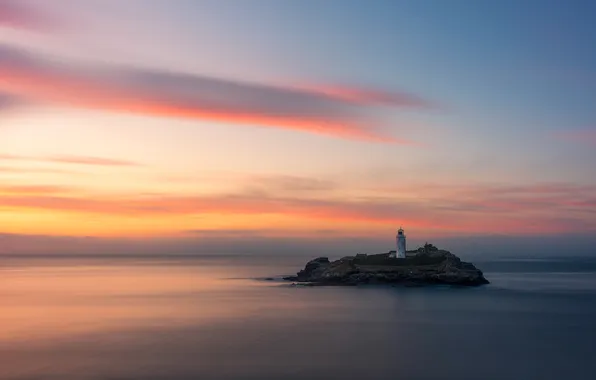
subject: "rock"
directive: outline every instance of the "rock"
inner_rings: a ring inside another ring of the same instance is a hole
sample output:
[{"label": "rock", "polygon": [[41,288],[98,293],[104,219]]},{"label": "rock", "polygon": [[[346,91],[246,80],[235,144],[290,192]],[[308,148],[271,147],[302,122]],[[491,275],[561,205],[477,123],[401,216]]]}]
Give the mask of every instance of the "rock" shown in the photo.
[{"label": "rock", "polygon": [[434,284],[476,286],[490,283],[484,277],[482,272],[471,263],[463,262],[456,256],[448,251],[441,250],[431,244],[426,245],[414,251],[404,259],[389,257],[389,253],[371,255],[359,254],[355,256],[347,256],[332,262],[326,257],[319,257],[308,262],[303,270],[299,271],[296,276],[284,277],[284,280],[305,284],[309,286],[322,285],[353,285],[376,284],[398,284],[408,286],[420,286]]},{"label": "rock", "polygon": [[304,269],[297,273],[297,281],[305,282],[309,281],[309,278],[316,278],[322,275],[325,271],[328,266],[330,266],[330,260],[326,257],[319,257],[308,262]]}]

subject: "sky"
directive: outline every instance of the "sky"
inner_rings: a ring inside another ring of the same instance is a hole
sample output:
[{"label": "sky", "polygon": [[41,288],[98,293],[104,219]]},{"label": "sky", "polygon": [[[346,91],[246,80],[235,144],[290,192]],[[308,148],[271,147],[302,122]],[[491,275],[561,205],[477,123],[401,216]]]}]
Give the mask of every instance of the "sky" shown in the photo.
[{"label": "sky", "polygon": [[229,241],[248,236],[269,239],[374,239],[391,247],[396,229],[403,225],[407,235],[423,241],[423,236],[449,238],[500,235],[540,239],[562,235],[595,236],[596,227],[596,30],[593,26],[596,4],[590,1],[496,1],[232,0],[228,1],[158,0],[0,0],[0,235],[45,248],[42,238],[163,239],[170,241]]}]

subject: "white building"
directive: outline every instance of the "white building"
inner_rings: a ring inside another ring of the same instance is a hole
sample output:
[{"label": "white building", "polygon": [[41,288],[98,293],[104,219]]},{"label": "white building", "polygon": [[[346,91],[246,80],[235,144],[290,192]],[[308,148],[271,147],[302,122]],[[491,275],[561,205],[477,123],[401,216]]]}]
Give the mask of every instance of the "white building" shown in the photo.
[{"label": "white building", "polygon": [[397,258],[406,258],[406,237],[403,229],[400,227],[397,234],[396,239],[397,246],[396,255]]},{"label": "white building", "polygon": [[396,250],[394,251],[390,251],[389,257],[396,258],[406,258],[406,237],[404,233],[404,230],[400,227],[396,236]]}]

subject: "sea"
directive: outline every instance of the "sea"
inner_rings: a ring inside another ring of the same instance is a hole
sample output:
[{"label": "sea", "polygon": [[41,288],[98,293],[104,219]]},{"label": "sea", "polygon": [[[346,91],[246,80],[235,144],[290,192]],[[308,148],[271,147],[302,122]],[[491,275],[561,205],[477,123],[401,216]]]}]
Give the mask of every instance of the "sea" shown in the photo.
[{"label": "sea", "polygon": [[492,284],[476,288],[430,287],[294,287],[276,278],[297,272],[309,258],[305,256],[169,255],[103,257],[99,256],[0,256],[0,380],[234,380],[390,380],[399,379],[424,380],[530,380],[596,380],[596,258],[476,258],[473,263],[483,271]]}]

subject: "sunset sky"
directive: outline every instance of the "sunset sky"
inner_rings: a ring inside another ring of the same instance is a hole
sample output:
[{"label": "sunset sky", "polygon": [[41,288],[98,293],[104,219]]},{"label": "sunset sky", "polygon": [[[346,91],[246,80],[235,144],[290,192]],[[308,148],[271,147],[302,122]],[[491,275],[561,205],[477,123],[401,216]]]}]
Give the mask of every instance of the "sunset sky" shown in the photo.
[{"label": "sunset sky", "polygon": [[565,233],[596,234],[596,5],[590,1],[499,1],[201,0],[0,0],[0,234],[111,237],[201,238],[205,236],[232,238],[239,233],[271,237],[364,236],[390,240],[400,225],[411,235],[445,236],[503,234],[530,236]]}]

